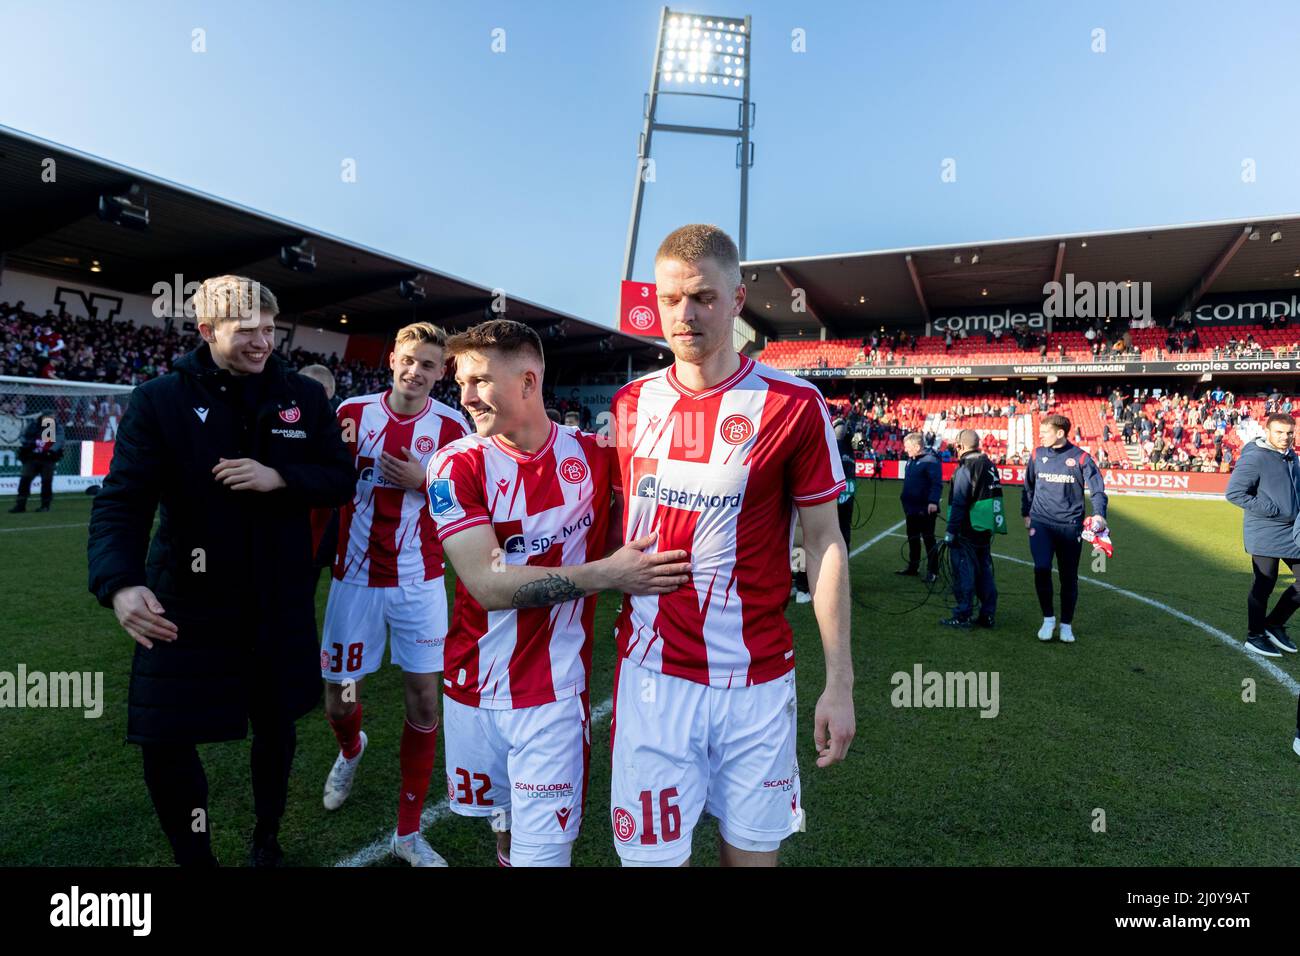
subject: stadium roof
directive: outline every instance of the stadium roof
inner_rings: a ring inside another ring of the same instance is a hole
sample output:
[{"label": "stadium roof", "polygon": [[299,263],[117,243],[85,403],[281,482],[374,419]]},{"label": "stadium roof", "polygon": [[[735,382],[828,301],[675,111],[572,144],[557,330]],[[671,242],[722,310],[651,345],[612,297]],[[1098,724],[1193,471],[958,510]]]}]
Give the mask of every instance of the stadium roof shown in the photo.
[{"label": "stadium roof", "polygon": [[[0,251],[8,267],[56,279],[92,284],[127,293],[153,295],[153,285],[181,273],[187,280],[234,272],[259,280],[275,292],[284,315],[307,325],[349,334],[391,335],[414,316],[457,330],[482,321],[494,295],[490,288],[56,144],[0,125]],[[637,365],[654,361],[665,344],[631,336],[515,296],[507,296],[507,316],[543,330],[562,323],[563,339],[545,338],[548,355],[583,362],[585,372],[625,370],[629,355]],[[142,231],[119,227],[97,216],[99,196],[124,193],[134,183],[142,187],[148,199],[149,227]],[[309,273],[295,272],[279,263],[280,247],[306,239],[315,255],[316,269]],[[416,279],[427,297],[415,307],[398,294],[402,279]],[[41,177],[45,158],[56,159],[57,181],[45,184]],[[92,259],[100,262],[103,271],[91,274]]]},{"label": "stadium roof", "polygon": [[[783,259],[753,260],[741,264],[749,291],[744,317],[770,338],[818,336],[856,338],[873,328],[922,327],[931,317],[996,307],[1021,306],[1044,301],[1043,285],[1072,273],[1075,282],[1151,282],[1152,315],[1160,321],[1187,311],[1207,294],[1300,288],[1300,214],[1236,220]],[[792,289],[805,289],[807,311],[794,312]]]}]

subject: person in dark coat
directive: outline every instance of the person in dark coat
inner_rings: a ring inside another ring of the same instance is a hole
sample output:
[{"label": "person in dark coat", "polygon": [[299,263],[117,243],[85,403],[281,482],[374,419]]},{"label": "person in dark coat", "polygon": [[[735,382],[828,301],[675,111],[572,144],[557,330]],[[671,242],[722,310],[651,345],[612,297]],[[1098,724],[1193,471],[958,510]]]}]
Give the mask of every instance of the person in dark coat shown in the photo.
[{"label": "person in dark coat", "polygon": [[[294,721],[318,706],[320,690],[310,509],[343,505],[354,495],[356,474],[322,387],[286,368],[273,351],[277,303],[268,289],[241,277],[225,276],[205,281],[193,299],[202,345],[176,363],[174,371],[135,388],[119,430],[109,473],[93,504],[88,542],[89,588],[137,643],[130,682],[127,740],[141,745],[145,781],[178,865],[214,866],[207,826],[207,782],[195,744],[243,739],[253,725],[251,768],[256,815],[251,863],[276,866],[282,857],[277,838],[296,741]],[[146,557],[146,545],[156,509],[160,521]]]},{"label": "person in dark coat", "polygon": [[[955,628],[993,627],[998,595],[995,581],[991,550],[992,531],[974,529],[970,517],[971,507],[988,495],[991,489],[1000,488],[1000,478],[997,468],[981,450],[978,433],[970,429],[960,431],[956,444],[959,465],[952,478],[949,494],[950,511],[948,529],[945,539],[949,549],[955,607],[950,617],[940,620],[941,624]],[[979,599],[980,613],[973,618],[975,596]]]},{"label": "person in dark coat", "polygon": [[844,420],[836,418],[832,424],[842,465],[845,470],[846,487],[837,500],[837,510],[840,528],[847,547],[851,546],[852,518],[855,504],[856,486],[855,461],[851,443]]},{"label": "person in dark coat", "polygon": [[934,452],[924,447],[920,433],[910,433],[904,437],[903,446],[909,460],[905,467],[901,496],[901,501],[905,516],[908,547],[908,566],[894,573],[904,576],[916,576],[919,572],[921,543],[925,545],[927,570],[925,583],[932,584],[937,580],[935,526],[943,486],[942,467]]},{"label": "person in dark coat", "polygon": [[33,481],[38,476],[41,482],[41,504],[37,511],[49,512],[52,500],[55,467],[64,452],[64,430],[53,414],[43,414],[31,419],[25,427],[18,448],[18,458],[22,466],[15,505],[10,509],[11,513],[24,513]]},{"label": "person in dark coat", "polygon": [[1292,528],[1300,511],[1300,468],[1294,448],[1294,420],[1290,415],[1275,413],[1266,419],[1264,436],[1245,446],[1229,481],[1225,498],[1244,511],[1243,534],[1245,551],[1252,556],[1254,579],[1247,603],[1248,622],[1247,649],[1265,657],[1281,657],[1281,651],[1293,653],[1297,650],[1286,631],[1286,622],[1300,605],[1300,594],[1295,583],[1285,590],[1270,612],[1267,604],[1276,585],[1281,561],[1295,574],[1300,559],[1300,547],[1293,536]]}]

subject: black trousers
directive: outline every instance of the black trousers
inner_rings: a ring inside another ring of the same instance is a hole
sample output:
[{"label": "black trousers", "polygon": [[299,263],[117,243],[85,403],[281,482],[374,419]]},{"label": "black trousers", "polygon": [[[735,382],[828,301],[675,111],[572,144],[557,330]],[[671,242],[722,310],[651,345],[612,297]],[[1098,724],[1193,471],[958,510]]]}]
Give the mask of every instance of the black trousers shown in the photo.
[{"label": "black trousers", "polygon": [[[145,781],[162,828],[172,848],[176,865],[201,867],[215,865],[210,839],[211,822],[208,816],[208,782],[195,744],[175,744],[143,744],[142,751]],[[256,835],[275,835],[285,810],[289,776],[296,747],[296,727],[292,721],[253,718],[252,722],[251,775],[256,817]]]},{"label": "black trousers", "polygon": [[24,508],[30,494],[33,481],[38,475],[41,480],[41,487],[40,494],[42,507],[49,507],[52,500],[55,463],[51,461],[46,461],[33,459],[23,463],[19,480],[16,505]]},{"label": "black trousers", "polygon": [[1272,611],[1268,612],[1268,601],[1276,585],[1281,562],[1285,562],[1294,574],[1300,564],[1300,560],[1281,559],[1270,557],[1252,556],[1254,580],[1248,599],[1248,629],[1250,634],[1262,634],[1267,626],[1285,626],[1288,620],[1300,605],[1300,593],[1297,589],[1297,585],[1293,584],[1282,593]]},{"label": "black trousers", "polygon": [[978,596],[981,617],[991,619],[995,616],[998,596],[991,553],[991,541],[975,542],[955,535],[949,551],[955,605],[953,617],[960,619],[970,619],[974,611],[974,598]]},{"label": "black trousers", "polygon": [[1078,572],[1082,550],[1081,525],[1054,524],[1035,519],[1031,521],[1029,542],[1034,568],[1035,587],[1043,617],[1054,617],[1054,591],[1052,577],[1052,564],[1055,559],[1060,582],[1061,610],[1059,621],[1063,624],[1072,624],[1078,596]]},{"label": "black trousers", "polygon": [[914,572],[919,570],[921,547],[922,541],[925,547],[927,574],[937,574],[935,531],[937,514],[925,514],[917,515],[907,514],[906,519],[906,532],[908,548],[908,570]]}]

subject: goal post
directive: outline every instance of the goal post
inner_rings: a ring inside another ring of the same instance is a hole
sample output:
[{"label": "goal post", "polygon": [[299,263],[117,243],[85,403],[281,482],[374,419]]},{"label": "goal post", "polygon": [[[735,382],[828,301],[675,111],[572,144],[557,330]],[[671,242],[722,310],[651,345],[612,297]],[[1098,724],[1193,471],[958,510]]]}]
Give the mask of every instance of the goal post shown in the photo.
[{"label": "goal post", "polygon": [[[22,466],[18,456],[24,435],[34,421],[43,422],[52,416],[62,434],[64,452],[55,467],[54,493],[82,492],[87,488],[101,484],[107,471],[118,426],[129,402],[133,386],[0,376],[0,495],[16,495]],[[37,476],[30,491],[39,496],[41,479]]]}]

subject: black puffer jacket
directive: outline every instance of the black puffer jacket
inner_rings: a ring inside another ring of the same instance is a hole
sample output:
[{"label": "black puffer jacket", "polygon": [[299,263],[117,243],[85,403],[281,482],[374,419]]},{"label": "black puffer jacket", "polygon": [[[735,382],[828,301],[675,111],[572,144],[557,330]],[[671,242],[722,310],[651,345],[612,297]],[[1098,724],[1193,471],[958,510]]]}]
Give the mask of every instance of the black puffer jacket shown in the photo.
[{"label": "black puffer jacket", "polygon": [[[88,545],[90,589],[106,608],[117,588],[148,585],[179,630],[176,642],[155,641],[152,651],[136,645],[129,696],[128,740],[135,742],[207,742],[243,738],[251,714],[296,719],[317,705],[321,688],[314,602],[316,576],[311,549],[310,508],[341,506],[354,495],[356,473],[321,385],[290,371],[273,354],[262,374],[236,377],[216,367],[206,344],[178,361],[174,372],[136,387],[118,432],[109,474],[93,504]],[[229,490],[211,475],[219,458],[251,458],[280,472],[288,487],[267,493]],[[146,545],[156,509],[160,523],[146,557]]]}]

